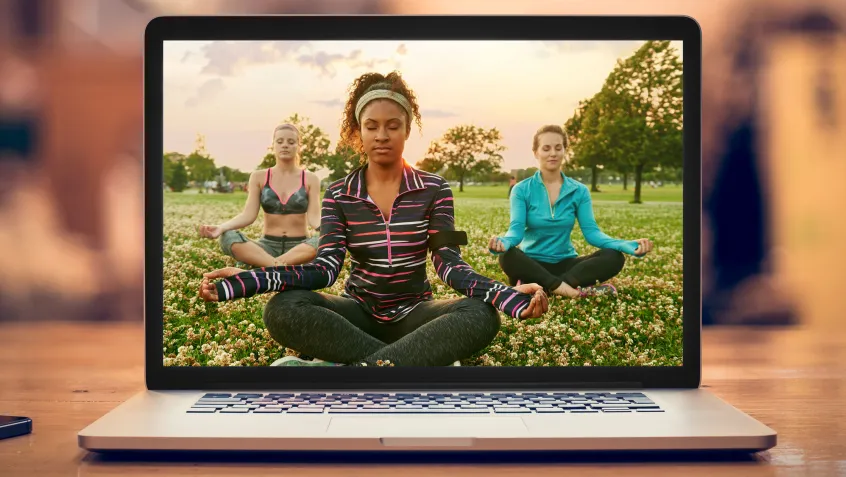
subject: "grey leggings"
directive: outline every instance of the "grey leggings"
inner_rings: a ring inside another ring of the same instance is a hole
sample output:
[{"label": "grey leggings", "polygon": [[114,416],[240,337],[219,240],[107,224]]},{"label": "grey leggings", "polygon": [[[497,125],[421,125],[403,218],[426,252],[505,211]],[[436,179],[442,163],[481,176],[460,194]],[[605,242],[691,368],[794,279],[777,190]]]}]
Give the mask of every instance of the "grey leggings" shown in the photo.
[{"label": "grey leggings", "polygon": [[366,363],[373,365],[379,360],[388,360],[396,366],[447,366],[458,360],[465,359],[489,345],[498,332],[500,325],[499,312],[492,306],[477,299],[463,298],[427,301],[419,304],[404,318],[396,322],[386,323],[378,322],[351,298],[310,291],[292,290],[276,294],[268,303],[264,311],[264,321],[270,334],[278,343],[312,357],[336,363],[351,364]]}]

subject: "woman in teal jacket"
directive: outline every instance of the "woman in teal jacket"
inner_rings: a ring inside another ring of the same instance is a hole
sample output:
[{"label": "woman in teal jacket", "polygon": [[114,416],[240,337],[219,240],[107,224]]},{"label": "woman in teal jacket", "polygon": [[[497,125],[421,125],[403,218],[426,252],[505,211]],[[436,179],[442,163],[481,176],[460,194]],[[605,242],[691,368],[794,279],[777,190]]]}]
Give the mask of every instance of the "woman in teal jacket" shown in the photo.
[{"label": "woman in teal jacket", "polygon": [[[597,285],[617,275],[623,268],[625,261],[624,254],[642,256],[650,252],[653,246],[650,239],[626,240],[614,239],[601,232],[594,218],[590,193],[586,186],[562,173],[561,168],[568,142],[562,127],[549,125],[539,129],[533,139],[533,152],[539,163],[539,172],[515,185],[510,198],[511,218],[509,229],[504,236],[491,238],[488,249],[499,256],[500,266],[507,275],[512,286],[519,282],[540,284],[549,293],[573,298],[605,289],[612,293],[617,292],[611,284]],[[600,250],[589,255],[579,256],[572,244],[570,238],[576,219],[587,242]]]}]

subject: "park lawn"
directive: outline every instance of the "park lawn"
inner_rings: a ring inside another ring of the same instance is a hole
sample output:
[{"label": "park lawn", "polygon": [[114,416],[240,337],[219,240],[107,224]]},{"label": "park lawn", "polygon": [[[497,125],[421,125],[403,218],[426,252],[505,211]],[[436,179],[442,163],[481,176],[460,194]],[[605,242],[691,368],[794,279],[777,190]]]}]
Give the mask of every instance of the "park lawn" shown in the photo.
[{"label": "park lawn", "polygon": [[[490,199],[507,198],[508,194],[508,185],[465,185],[463,193],[456,184],[452,186],[455,197],[470,198],[486,198]],[[682,187],[669,185],[661,187],[652,188],[644,183],[641,193],[641,202],[682,202]],[[631,202],[634,197],[634,187],[631,183],[627,190],[623,190],[621,185],[606,185],[602,184],[598,187],[601,191],[592,193],[592,200],[597,201],[612,201]]]},{"label": "park lawn", "polygon": [[[497,199],[508,197],[508,185],[465,185],[463,193],[456,184],[453,188],[454,197],[460,198]],[[670,185],[654,189],[644,184],[642,191],[642,202],[682,202],[682,187]],[[629,185],[628,190],[623,190],[621,185],[603,185],[599,186],[600,192],[592,192],[593,201],[613,201],[630,202],[634,196],[634,185]],[[231,194],[200,194],[206,198],[206,202],[216,203],[220,201],[227,202],[236,197],[243,197],[237,200],[245,200],[246,192],[236,192]],[[195,191],[183,193],[165,194],[173,197],[175,201],[179,196],[189,196],[196,195]]]},{"label": "park lawn", "polygon": [[[603,296],[573,300],[551,299],[549,312],[542,318],[521,321],[502,315],[503,324],[500,332],[488,348],[463,361],[462,365],[531,366],[618,366],[651,365],[677,366],[682,364],[682,204],[662,203],[649,206],[605,201],[594,204],[595,214],[602,231],[613,237],[628,239],[648,237],[655,241],[655,249],[648,257],[637,259],[629,256],[623,272],[612,280],[620,292],[617,297]],[[275,344],[262,323],[262,310],[270,294],[230,302],[205,303],[196,295],[203,272],[235,264],[234,260],[222,254],[216,241],[198,238],[195,225],[221,223],[239,213],[244,205],[245,193],[221,194],[165,193],[164,258],[164,325],[163,352],[167,366],[242,366],[265,365],[284,355],[298,353]],[[506,278],[485,246],[490,236],[505,233],[509,220],[506,187],[468,187],[464,193],[455,192],[456,228],[467,231],[470,244],[462,248],[462,256],[479,273],[504,282]],[[435,298],[459,297],[436,276],[430,261],[428,271]],[[341,292],[348,274],[348,258],[334,286],[322,291],[337,294]],[[578,230],[573,231],[573,242],[580,254],[590,254],[595,248],[587,245]],[[243,231],[255,239],[261,234],[261,213],[258,221]]]}]

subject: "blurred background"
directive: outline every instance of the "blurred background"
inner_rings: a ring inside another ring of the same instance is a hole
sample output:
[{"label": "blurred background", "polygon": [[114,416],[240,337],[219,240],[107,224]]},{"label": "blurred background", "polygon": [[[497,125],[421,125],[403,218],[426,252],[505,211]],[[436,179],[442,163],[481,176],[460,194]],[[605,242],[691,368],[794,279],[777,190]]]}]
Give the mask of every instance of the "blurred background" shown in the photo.
[{"label": "blurred background", "polygon": [[143,320],[142,64],[144,26],[153,17],[172,14],[371,13],[657,14],[693,16],[703,29],[703,323],[781,325],[834,324],[846,298],[838,287],[846,276],[846,254],[839,248],[846,226],[841,208],[846,202],[846,10],[843,0],[717,0],[563,1],[431,0],[424,2],[397,0],[0,0],[0,268],[4,277],[0,292],[0,320]]}]

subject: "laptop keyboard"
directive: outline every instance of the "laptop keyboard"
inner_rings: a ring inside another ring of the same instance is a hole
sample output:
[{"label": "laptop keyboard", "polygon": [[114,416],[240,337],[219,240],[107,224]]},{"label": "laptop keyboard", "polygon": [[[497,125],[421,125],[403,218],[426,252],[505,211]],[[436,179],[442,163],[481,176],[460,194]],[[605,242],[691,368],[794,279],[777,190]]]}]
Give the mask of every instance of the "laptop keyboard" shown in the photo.
[{"label": "laptop keyboard", "polygon": [[596,413],[664,412],[661,408],[645,395],[637,392],[603,393],[551,392],[517,393],[236,393],[207,393],[186,412],[192,413],[321,414],[423,414],[446,413],[469,414]]}]

